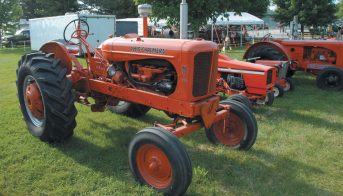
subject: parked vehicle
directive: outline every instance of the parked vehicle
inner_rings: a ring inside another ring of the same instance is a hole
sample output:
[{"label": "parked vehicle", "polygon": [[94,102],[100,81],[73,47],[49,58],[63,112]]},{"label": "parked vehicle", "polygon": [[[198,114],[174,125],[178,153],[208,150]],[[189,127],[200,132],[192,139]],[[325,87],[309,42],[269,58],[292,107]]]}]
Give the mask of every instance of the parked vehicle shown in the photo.
[{"label": "parked vehicle", "polygon": [[252,63],[235,60],[223,54],[219,54],[218,63],[217,87],[217,91],[229,95],[234,95],[238,94],[246,96],[251,102],[258,104],[272,105],[274,100],[274,87],[277,79],[276,74],[276,68]]},{"label": "parked vehicle", "polygon": [[[87,37],[87,41],[94,46],[98,46],[110,36],[115,34],[116,30],[115,23],[116,25],[116,20],[115,16],[109,15],[88,15],[68,14],[68,15],[49,17],[30,19],[31,43],[31,49],[37,51],[46,43],[53,40],[64,40],[63,33],[68,37],[70,37],[74,29],[70,27],[66,29],[64,28],[67,24],[76,19],[81,19],[87,22],[90,34],[91,35]],[[77,39],[67,41],[72,41],[76,43],[74,44],[80,45]],[[79,24],[84,25],[83,22]],[[82,49],[85,50],[85,48]]]},{"label": "parked vehicle", "polygon": [[[36,52],[24,55],[20,60],[17,72],[17,90],[21,110],[30,133],[44,141],[51,142],[56,142],[68,139],[72,136],[76,125],[75,118],[77,114],[74,102],[90,106],[93,112],[104,112],[107,105],[115,106],[121,101],[132,102],[132,107],[127,108],[134,117],[142,116],[152,108],[169,113],[173,118],[170,124],[164,125],[156,122],[153,127],[143,129],[134,136],[128,148],[129,152],[128,158],[131,171],[138,182],[151,186],[160,192],[169,195],[181,195],[185,193],[192,180],[192,164],[185,148],[178,138],[182,137],[204,128],[209,141],[215,144],[221,144],[229,148],[247,150],[251,148],[255,142],[258,129],[255,117],[251,110],[241,103],[231,100],[220,100],[216,90],[218,48],[217,44],[208,41],[169,39],[143,38],[132,34],[116,38],[108,39],[101,44],[98,49],[94,49],[87,41],[89,27],[87,22],[77,19],[70,22],[65,29],[76,27],[70,37],[64,32],[65,41],[77,39],[85,48],[87,53],[86,58],[87,67],[83,67],[61,42],[47,42]],[[89,52],[95,51],[94,58]],[[87,101],[91,97],[95,102]]]},{"label": "parked vehicle", "polygon": [[247,50],[244,56],[245,59],[256,58],[263,60],[292,61],[292,64],[289,68],[287,76],[291,78],[295,71],[300,70],[313,74],[317,76],[317,80],[316,82],[318,87],[324,90],[331,90],[335,91],[343,89],[343,41],[331,40],[274,40],[272,41],[265,41],[254,44]]},{"label": "parked vehicle", "polygon": [[274,96],[277,97],[283,97],[281,96],[285,93],[283,92],[293,91],[295,88],[295,86],[292,78],[288,77],[287,78],[287,73],[292,63],[291,61],[282,61],[262,60],[254,60],[251,62],[268,66],[274,67],[276,68],[277,78],[276,85],[275,83],[274,90]]},{"label": "parked vehicle", "polygon": [[18,30],[14,35],[8,35],[3,37],[2,40],[2,45],[9,48],[10,47],[14,47],[18,45],[30,45],[30,30],[26,29],[20,29],[22,30]]}]

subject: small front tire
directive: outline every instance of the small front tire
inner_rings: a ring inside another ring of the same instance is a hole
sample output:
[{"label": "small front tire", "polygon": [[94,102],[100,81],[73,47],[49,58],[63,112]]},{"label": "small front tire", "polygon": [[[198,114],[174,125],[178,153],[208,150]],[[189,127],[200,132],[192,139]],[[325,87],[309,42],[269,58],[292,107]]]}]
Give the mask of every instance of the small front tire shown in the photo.
[{"label": "small front tire", "polygon": [[286,79],[285,77],[285,83],[284,92],[293,91],[294,91],[295,87],[295,86],[294,82],[292,78],[287,77]]},{"label": "small front tire", "polygon": [[283,97],[284,93],[284,88],[279,84],[275,84],[273,88],[274,93],[274,97]]},{"label": "small front tire", "polygon": [[269,94],[268,92],[265,98],[265,105],[270,106],[272,106],[274,102],[275,96],[274,98],[274,93],[273,92],[269,92]]},{"label": "small front tire", "polygon": [[155,127],[144,129],[136,134],[129,145],[129,162],[130,168],[137,181],[143,184],[148,185],[160,192],[167,195],[181,195],[185,193],[192,180],[192,168],[190,159],[183,145],[174,134],[164,129]]}]

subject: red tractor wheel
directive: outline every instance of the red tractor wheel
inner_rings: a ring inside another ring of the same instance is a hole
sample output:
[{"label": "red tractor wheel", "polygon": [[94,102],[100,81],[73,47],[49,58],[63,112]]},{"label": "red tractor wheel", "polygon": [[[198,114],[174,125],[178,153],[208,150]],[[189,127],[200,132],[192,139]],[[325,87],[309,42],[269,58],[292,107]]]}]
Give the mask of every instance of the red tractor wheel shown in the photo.
[{"label": "red tractor wheel", "polygon": [[39,138],[44,141],[53,142],[59,141],[67,139],[73,135],[73,130],[76,125],[75,116],[76,118],[77,112],[74,103],[74,97],[72,93],[72,83],[66,77],[67,70],[62,66],[58,60],[54,59],[52,55],[48,55],[40,52],[24,55],[19,63],[17,71],[17,84],[18,94],[21,110],[29,130],[32,135]]},{"label": "red tractor wheel", "polygon": [[141,184],[146,184],[163,193],[169,195],[181,195],[186,192],[192,178],[192,169],[191,162],[184,147],[177,137],[170,132],[164,129],[153,127],[155,128],[147,128],[137,133],[131,142],[129,148],[129,162],[132,173]]},{"label": "red tractor wheel", "polygon": [[221,104],[230,106],[230,112],[227,119],[222,120],[216,123],[214,123],[210,129],[206,129],[206,135],[210,142],[217,144],[222,144],[228,147],[235,149],[249,150],[255,142],[257,135],[258,129],[256,120],[252,112],[244,105],[238,102],[231,100],[224,100]]}]

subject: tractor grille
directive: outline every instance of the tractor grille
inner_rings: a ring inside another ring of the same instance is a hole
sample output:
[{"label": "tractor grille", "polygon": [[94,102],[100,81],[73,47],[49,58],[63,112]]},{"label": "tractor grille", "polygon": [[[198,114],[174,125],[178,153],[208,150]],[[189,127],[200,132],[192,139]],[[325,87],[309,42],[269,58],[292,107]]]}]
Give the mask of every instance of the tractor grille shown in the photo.
[{"label": "tractor grille", "polygon": [[268,70],[267,75],[267,85],[272,83],[273,75],[273,70]]},{"label": "tractor grille", "polygon": [[197,97],[206,95],[210,89],[209,90],[209,85],[211,85],[210,77],[211,75],[211,71],[216,73],[216,70],[211,70],[212,64],[212,62],[213,52],[201,52],[196,55],[194,59],[194,68],[193,85],[193,89],[192,93],[194,97]]}]

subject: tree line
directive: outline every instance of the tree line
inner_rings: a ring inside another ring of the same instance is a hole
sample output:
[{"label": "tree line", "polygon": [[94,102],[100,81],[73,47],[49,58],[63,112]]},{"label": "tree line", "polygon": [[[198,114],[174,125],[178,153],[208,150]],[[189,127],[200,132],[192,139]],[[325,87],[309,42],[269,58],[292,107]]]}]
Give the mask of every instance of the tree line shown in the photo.
[{"label": "tree line", "polygon": [[[179,7],[181,0],[61,0],[57,1],[53,0],[0,0],[0,29],[5,30],[12,27],[19,18],[34,18],[61,15],[63,15],[67,12],[88,11],[89,13],[102,14],[108,14],[115,15],[119,18],[138,17],[137,8],[137,4],[148,3],[153,6],[153,16],[158,19],[167,18],[170,24],[178,24],[179,18]],[[214,0],[210,1],[206,0],[188,0],[189,10],[189,21],[193,30],[198,28],[206,23],[209,18],[216,18],[219,14],[227,11],[244,12],[248,12],[259,17],[263,17],[267,11],[270,3],[274,3],[277,7],[274,17],[276,20],[286,24],[293,19],[293,15],[298,15],[301,24],[309,26],[324,26],[330,23],[338,17],[343,17],[343,5],[342,0],[340,0],[339,5],[335,4],[334,0],[260,0]]]}]

